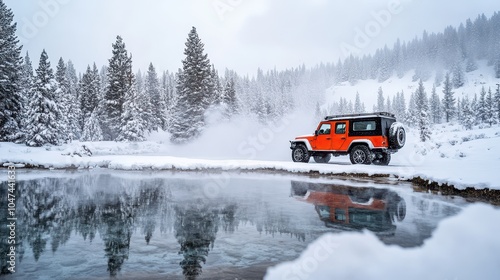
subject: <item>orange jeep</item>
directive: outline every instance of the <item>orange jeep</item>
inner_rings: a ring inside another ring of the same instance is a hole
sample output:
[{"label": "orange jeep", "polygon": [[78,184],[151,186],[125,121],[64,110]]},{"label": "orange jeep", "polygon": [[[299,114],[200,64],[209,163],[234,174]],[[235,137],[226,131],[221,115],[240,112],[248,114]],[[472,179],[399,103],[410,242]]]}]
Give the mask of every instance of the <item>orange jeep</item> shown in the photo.
[{"label": "orange jeep", "polygon": [[349,186],[303,182],[291,181],[291,196],[298,200],[313,204],[320,219],[324,222],[326,227],[336,228],[342,230],[359,230],[366,229],[381,234],[394,234],[396,227],[396,221],[400,222],[404,220],[406,216],[406,205],[405,200],[396,193],[387,189],[381,189],[369,187],[353,187]]},{"label": "orange jeep", "polygon": [[386,112],[373,113],[327,116],[324,120],[320,122],[316,130],[313,135],[300,136],[291,141],[292,159],[295,162],[309,162],[311,155],[317,163],[326,163],[330,160],[331,156],[350,155],[350,160],[352,164],[365,164],[388,165],[391,158],[391,154],[396,152],[404,146],[406,138],[405,130],[402,124],[397,122],[394,115]]}]

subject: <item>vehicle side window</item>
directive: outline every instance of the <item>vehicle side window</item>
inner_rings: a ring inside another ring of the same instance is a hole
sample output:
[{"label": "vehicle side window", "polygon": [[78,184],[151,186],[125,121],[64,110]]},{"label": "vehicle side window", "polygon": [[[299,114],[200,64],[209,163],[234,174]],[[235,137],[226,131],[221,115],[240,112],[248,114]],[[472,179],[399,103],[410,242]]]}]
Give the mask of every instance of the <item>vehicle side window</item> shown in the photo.
[{"label": "vehicle side window", "polygon": [[346,128],[346,123],[338,123],[337,122],[336,127],[335,133],[338,134],[345,134]]},{"label": "vehicle side window", "polygon": [[357,132],[360,131],[372,131],[376,130],[376,122],[374,121],[358,121],[353,123],[353,131]]},{"label": "vehicle side window", "polygon": [[318,132],[318,135],[326,135],[330,134],[331,130],[331,124],[322,124]]}]

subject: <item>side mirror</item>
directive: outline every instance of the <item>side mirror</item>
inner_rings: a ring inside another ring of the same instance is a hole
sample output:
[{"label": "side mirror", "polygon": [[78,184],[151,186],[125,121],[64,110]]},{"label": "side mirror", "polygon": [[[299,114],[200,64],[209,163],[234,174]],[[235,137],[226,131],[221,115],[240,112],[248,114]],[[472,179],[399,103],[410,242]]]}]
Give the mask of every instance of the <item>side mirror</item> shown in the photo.
[{"label": "side mirror", "polygon": [[315,130],[314,135],[317,136],[318,136],[318,130]]}]

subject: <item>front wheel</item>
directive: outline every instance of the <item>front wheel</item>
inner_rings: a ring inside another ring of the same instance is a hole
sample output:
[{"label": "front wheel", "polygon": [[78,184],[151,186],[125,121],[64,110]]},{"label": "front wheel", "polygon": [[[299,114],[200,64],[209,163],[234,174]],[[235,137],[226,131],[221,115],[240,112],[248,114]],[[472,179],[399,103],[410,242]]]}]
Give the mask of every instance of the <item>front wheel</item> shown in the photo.
[{"label": "front wheel", "polygon": [[307,149],[304,145],[297,145],[296,147],[292,149],[292,160],[295,162],[305,162],[305,163],[309,162],[310,156],[310,155]]},{"label": "front wheel", "polygon": [[324,154],[322,155],[317,155],[313,157],[315,162],[318,163],[327,163],[329,162],[331,158],[331,154]]},{"label": "front wheel", "polygon": [[361,145],[360,145],[353,147],[350,153],[350,160],[352,164],[363,164],[370,165],[372,161],[371,152],[367,146]]}]

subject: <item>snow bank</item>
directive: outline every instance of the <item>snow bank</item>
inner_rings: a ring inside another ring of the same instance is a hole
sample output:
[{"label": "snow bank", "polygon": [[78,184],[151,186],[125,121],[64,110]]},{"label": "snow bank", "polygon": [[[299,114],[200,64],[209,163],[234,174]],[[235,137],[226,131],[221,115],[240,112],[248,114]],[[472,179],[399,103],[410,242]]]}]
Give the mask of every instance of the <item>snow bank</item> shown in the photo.
[{"label": "snow bank", "polygon": [[[57,147],[51,146],[36,148],[10,143],[0,143],[0,164],[10,163],[47,168],[108,168],[124,170],[194,170],[215,169],[227,171],[232,170],[274,170],[295,173],[316,173],[333,175],[345,173],[386,174],[397,176],[402,179],[409,179],[417,177],[432,181],[451,184],[460,189],[468,187],[500,189],[500,174],[497,170],[500,162],[500,126],[463,131],[460,125],[434,125],[432,139],[425,143],[419,142],[418,131],[407,128],[406,146],[393,156],[389,166],[377,166],[351,165],[347,156],[333,157],[329,164],[304,163],[292,163],[288,141],[299,135],[313,131],[318,121],[305,114],[298,113],[270,124],[264,125],[249,117],[241,116],[229,122],[213,122],[198,140],[185,145],[171,145],[168,133],[155,133],[149,136],[149,141],[137,143],[109,142],[81,142],[77,141]],[[91,151],[91,157],[82,146]]]},{"label": "snow bank", "polygon": [[446,220],[441,223],[431,239],[427,240],[422,247],[413,249],[405,249],[395,246],[386,246],[372,233],[367,232],[361,233],[325,234],[310,245],[297,260],[281,264],[268,270],[265,280],[332,279],[483,279],[497,279],[500,272],[500,257],[498,253],[500,249],[500,240],[497,235],[500,230],[500,211],[490,206],[478,204],[467,208],[457,216]]}]

